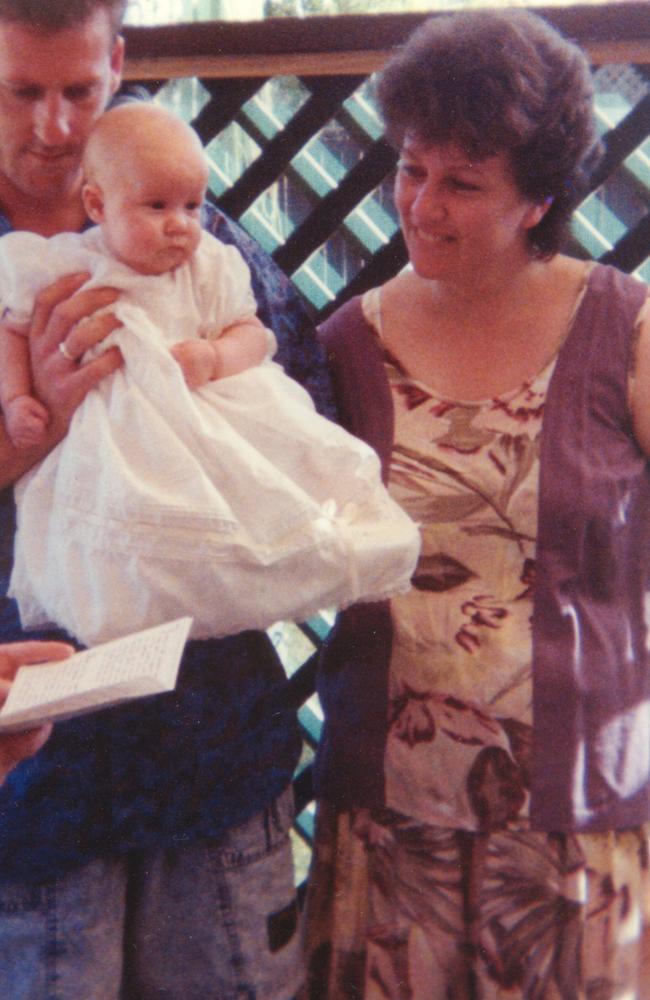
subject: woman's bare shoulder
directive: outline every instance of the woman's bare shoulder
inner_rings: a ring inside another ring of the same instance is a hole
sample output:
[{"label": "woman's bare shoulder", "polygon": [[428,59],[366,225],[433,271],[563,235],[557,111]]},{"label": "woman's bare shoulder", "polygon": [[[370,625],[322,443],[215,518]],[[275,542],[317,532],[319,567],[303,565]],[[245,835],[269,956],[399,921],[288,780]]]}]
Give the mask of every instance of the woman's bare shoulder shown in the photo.
[{"label": "woman's bare shoulder", "polygon": [[412,317],[421,309],[431,310],[433,304],[430,283],[419,277],[413,271],[403,271],[383,285],[381,289],[381,302],[382,314],[385,320],[389,317],[403,314],[403,310],[408,310],[408,314]]}]

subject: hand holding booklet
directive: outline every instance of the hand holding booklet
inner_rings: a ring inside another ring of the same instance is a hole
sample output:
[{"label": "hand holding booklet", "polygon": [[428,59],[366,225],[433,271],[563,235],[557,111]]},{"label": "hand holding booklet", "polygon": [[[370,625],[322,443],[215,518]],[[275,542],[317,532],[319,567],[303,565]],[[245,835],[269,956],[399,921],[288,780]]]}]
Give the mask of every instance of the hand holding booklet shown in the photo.
[{"label": "hand holding booklet", "polygon": [[9,732],[34,727],[46,722],[54,722],[119,704],[132,699],[173,690],[175,685],[181,658],[192,621],[192,617],[184,617],[173,621],[96,646],[78,653],[66,660],[20,667],[0,713],[0,732]]}]

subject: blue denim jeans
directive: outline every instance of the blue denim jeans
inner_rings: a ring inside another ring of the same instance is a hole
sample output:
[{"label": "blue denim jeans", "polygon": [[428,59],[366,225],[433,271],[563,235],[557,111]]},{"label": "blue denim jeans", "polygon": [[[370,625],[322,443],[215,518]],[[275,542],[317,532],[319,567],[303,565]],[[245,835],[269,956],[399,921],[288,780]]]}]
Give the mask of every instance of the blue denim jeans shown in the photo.
[{"label": "blue denim jeans", "polygon": [[217,841],[204,841],[176,848],[95,861],[50,883],[34,886],[10,886],[0,888],[0,998],[6,1000],[292,1000],[304,980],[289,836],[293,810],[290,789],[272,806]]}]

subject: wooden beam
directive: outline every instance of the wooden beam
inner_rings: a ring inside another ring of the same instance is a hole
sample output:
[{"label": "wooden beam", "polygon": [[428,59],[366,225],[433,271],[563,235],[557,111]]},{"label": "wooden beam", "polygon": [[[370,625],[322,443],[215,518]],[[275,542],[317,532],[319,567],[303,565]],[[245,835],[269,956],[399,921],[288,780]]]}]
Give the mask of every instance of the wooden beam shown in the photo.
[{"label": "wooden beam", "polygon": [[[303,18],[279,18],[249,22],[199,22],[153,27],[127,27],[124,32],[127,42],[126,79],[157,79],[191,76],[211,77],[369,74],[382,66],[390,52],[405,40],[415,27],[436,12],[418,13],[321,16]],[[595,65],[610,62],[650,65],[650,12],[647,0],[603,5],[590,4],[571,7],[542,7],[533,9],[585,48]]]},{"label": "wooden beam", "polygon": [[[153,80],[192,77],[207,78],[265,77],[284,76],[324,76],[369,75],[381,69],[391,52],[372,51],[362,52],[305,54],[232,56],[168,57],[133,59],[127,61],[124,76],[125,80]],[[593,65],[616,64],[650,64],[650,41],[594,43],[583,46]]]},{"label": "wooden beam", "polygon": [[367,76],[382,66],[389,53],[372,52],[368,52],[268,55],[159,57],[128,60],[123,77],[128,80],[147,80],[192,77],[207,78],[266,77],[295,75],[300,76],[335,76],[358,75]]}]

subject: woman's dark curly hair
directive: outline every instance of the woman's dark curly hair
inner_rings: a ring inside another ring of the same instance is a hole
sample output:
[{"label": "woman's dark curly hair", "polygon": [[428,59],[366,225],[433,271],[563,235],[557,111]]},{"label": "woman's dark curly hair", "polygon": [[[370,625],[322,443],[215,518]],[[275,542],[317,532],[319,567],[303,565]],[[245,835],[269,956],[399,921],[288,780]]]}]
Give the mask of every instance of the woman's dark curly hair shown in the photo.
[{"label": "woman's dark curly hair", "polygon": [[523,11],[471,11],[437,15],[424,22],[388,62],[377,82],[377,96],[389,140],[400,149],[406,135],[426,144],[453,141],[478,159],[500,152],[507,153],[520,193],[535,202],[550,201],[550,207],[539,224],[528,232],[532,255],[546,259],[557,253],[565,239],[571,214],[588,189],[589,178],[601,155],[593,112],[593,91],[589,66],[583,52],[535,14]]}]

